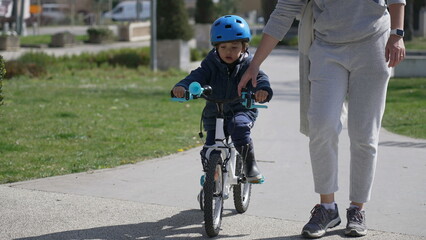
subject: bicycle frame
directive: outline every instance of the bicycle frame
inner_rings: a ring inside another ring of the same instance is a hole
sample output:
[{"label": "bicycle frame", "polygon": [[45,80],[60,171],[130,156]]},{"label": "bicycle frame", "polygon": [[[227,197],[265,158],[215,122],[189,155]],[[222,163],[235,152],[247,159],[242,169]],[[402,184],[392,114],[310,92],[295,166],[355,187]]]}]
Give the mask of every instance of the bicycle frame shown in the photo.
[{"label": "bicycle frame", "polygon": [[193,82],[189,87],[189,91],[185,92],[184,98],[174,98],[172,93],[172,101],[185,102],[193,99],[202,98],[208,101],[215,103],[218,109],[216,117],[215,138],[215,143],[212,145],[203,145],[207,149],[203,154],[202,158],[204,174],[200,180],[200,182],[203,188],[198,196],[200,207],[204,212],[205,229],[208,236],[213,237],[219,235],[220,227],[222,221],[223,201],[229,198],[231,189],[233,189],[234,203],[236,209],[238,213],[244,213],[249,206],[251,190],[251,183],[248,183],[244,171],[244,160],[239,155],[230,136],[226,136],[224,128],[225,123],[224,108],[224,104],[239,101],[248,109],[257,108],[267,108],[267,106],[259,105],[254,104],[254,93],[244,91],[241,98],[230,99],[228,100],[212,99],[208,96],[211,92],[211,87],[205,86],[203,89],[198,82]]},{"label": "bicycle frame", "polygon": [[206,154],[206,158],[210,160],[210,154],[214,151],[220,151],[223,161],[222,170],[226,173],[223,177],[223,181],[224,189],[223,195],[224,199],[228,199],[232,184],[233,186],[243,181],[240,177],[235,175],[236,161],[237,152],[232,141],[229,141],[229,138],[226,137],[224,131],[224,120],[223,116],[219,116],[216,118],[215,145],[206,145],[203,147],[207,148]]}]

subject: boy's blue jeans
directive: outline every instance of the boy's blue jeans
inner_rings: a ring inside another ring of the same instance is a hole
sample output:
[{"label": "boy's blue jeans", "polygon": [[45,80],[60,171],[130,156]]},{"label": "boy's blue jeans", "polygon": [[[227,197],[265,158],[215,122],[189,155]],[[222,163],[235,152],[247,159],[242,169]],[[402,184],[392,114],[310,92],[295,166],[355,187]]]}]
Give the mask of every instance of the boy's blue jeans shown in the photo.
[{"label": "boy's blue jeans", "polygon": [[[251,139],[250,135],[252,126],[253,127],[254,123],[250,117],[244,112],[236,113],[234,117],[226,121],[225,122],[225,133],[228,137],[230,135],[235,146],[237,147],[245,145],[251,143]],[[211,145],[215,144],[215,130],[208,130],[207,133],[205,145]]]}]

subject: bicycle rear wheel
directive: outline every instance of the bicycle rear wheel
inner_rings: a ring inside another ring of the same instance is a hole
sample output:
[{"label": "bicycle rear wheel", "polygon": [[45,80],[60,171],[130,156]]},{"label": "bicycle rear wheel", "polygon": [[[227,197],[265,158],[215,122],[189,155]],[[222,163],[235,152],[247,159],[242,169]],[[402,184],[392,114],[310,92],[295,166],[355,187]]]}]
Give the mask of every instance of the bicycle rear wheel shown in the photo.
[{"label": "bicycle rear wheel", "polygon": [[[250,201],[252,184],[251,184],[246,181],[243,183],[237,183],[239,184],[233,186],[233,191],[234,205],[238,213],[244,213],[248,209]],[[240,154],[237,154],[236,163],[235,175],[237,176],[241,176],[244,171],[245,163],[244,165],[243,160]]]},{"label": "bicycle rear wheel", "polygon": [[223,208],[223,181],[222,164],[222,160],[220,154],[212,154],[208,162],[208,166],[206,176],[206,180],[203,187],[204,193],[204,214],[205,228],[206,232],[209,237],[214,237],[218,235],[220,230],[222,218]]}]

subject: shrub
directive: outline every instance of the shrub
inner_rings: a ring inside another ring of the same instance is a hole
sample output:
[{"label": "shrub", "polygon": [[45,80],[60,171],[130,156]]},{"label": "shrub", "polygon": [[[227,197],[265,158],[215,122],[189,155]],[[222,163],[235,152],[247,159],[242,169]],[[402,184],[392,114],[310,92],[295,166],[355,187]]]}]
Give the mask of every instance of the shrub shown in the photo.
[{"label": "shrub", "polygon": [[132,49],[122,49],[121,51],[117,51],[117,53],[112,55],[110,59],[107,60],[109,64],[114,66],[118,65],[123,66],[130,68],[136,68],[143,65],[149,65],[150,61],[150,59],[149,55],[147,51],[143,52],[144,51],[136,51]]},{"label": "shrub", "polygon": [[18,60],[23,63],[34,64],[40,65],[43,66],[49,65],[55,62],[55,57],[47,54],[43,52],[27,52],[20,56]]},{"label": "shrub", "polygon": [[56,71],[69,70],[76,70],[102,66],[102,65],[113,66],[121,66],[129,68],[137,68],[140,66],[148,66],[150,62],[150,58],[149,47],[137,48],[118,49],[105,51],[94,54],[90,53],[84,53],[80,55],[66,56],[57,57],[48,55],[44,53],[27,53],[21,56],[19,59],[6,62],[5,67],[7,71],[5,78],[9,79],[17,76],[40,77],[47,75],[50,70]]},{"label": "shrub", "polygon": [[289,46],[297,47],[298,45],[298,38],[297,36],[293,36],[295,37],[285,38],[278,43],[278,45]]},{"label": "shrub", "polygon": [[43,76],[48,73],[47,72],[46,68],[42,66],[32,63],[25,63],[18,60],[14,60],[6,62],[5,66],[6,70],[5,78],[9,79],[14,77],[21,76],[38,77]]},{"label": "shrub", "polygon": [[90,36],[94,36],[109,37],[113,36],[113,32],[110,29],[106,28],[91,28],[87,29],[87,34]]},{"label": "shrub", "polygon": [[[292,37],[286,37],[277,44],[279,46],[286,46],[297,47],[298,45],[298,37],[296,36]],[[251,42],[250,40],[250,46],[257,47],[258,47],[259,44],[262,36],[260,35],[255,35],[252,38]]]},{"label": "shrub", "polygon": [[162,40],[169,39],[173,40],[174,39],[190,40],[193,36],[193,30],[189,23],[188,17],[183,0],[172,0],[174,1],[166,0],[158,0],[158,4],[157,9],[158,13],[157,20],[157,39]]},{"label": "shrub", "polygon": [[31,77],[39,77],[43,76],[47,74],[47,67],[55,63],[55,57],[41,52],[29,52],[24,54],[16,60],[9,61],[5,63],[6,73],[5,78],[9,79],[13,77],[23,75]]},{"label": "shrub", "polygon": [[191,48],[190,51],[191,57],[191,61],[200,61],[204,59],[208,54],[210,50],[211,49],[206,49],[200,50],[202,49]]},{"label": "shrub", "polygon": [[109,29],[105,27],[100,27],[102,28],[89,28],[87,31],[87,33],[89,37],[88,42],[93,43],[98,43],[109,42],[114,40],[114,33]]},{"label": "shrub", "polygon": [[96,54],[90,55],[82,55],[81,58],[84,59],[83,61],[96,64],[98,66],[102,66],[100,65],[106,64],[114,66],[122,66],[130,68],[136,68],[145,65],[149,65],[150,61],[149,48],[143,48],[139,49],[119,49],[100,52]]}]

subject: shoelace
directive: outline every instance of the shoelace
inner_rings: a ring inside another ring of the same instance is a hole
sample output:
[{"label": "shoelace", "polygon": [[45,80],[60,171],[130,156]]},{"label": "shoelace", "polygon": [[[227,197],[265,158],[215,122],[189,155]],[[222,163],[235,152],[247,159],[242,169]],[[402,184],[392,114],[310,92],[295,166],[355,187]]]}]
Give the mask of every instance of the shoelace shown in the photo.
[{"label": "shoelace", "polygon": [[319,224],[324,223],[328,216],[327,210],[320,206],[322,205],[317,204],[311,211],[311,218],[309,222]]},{"label": "shoelace", "polygon": [[354,222],[361,224],[363,223],[363,216],[359,210],[355,208],[352,208],[348,209],[348,211],[349,221]]}]

